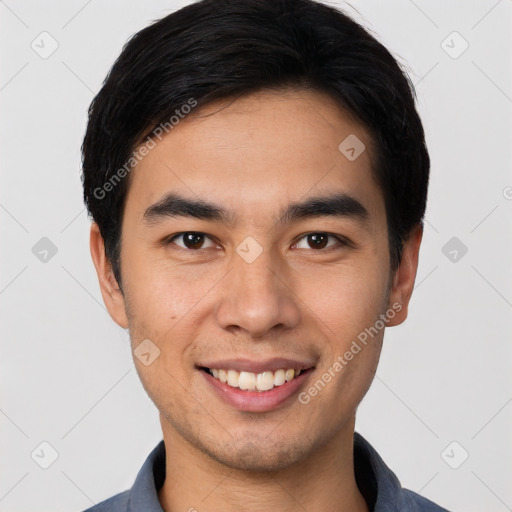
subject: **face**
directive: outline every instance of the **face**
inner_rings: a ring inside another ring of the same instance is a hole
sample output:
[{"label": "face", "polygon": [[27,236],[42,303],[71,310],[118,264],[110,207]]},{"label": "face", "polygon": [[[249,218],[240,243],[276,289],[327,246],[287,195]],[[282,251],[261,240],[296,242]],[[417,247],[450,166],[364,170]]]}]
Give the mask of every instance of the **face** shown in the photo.
[{"label": "face", "polygon": [[[142,383],[159,410],[165,438],[184,443],[228,467],[258,470],[280,469],[307,458],[353,429],[355,410],[371,383],[381,350],[384,318],[390,326],[404,320],[416,269],[420,234],[405,248],[401,270],[391,275],[384,198],[372,175],[372,142],[366,131],[328,97],[315,91],[269,91],[210,105],[184,118],[132,171],[122,226],[121,259],[123,294],[113,286],[97,229],[93,226],[91,245],[105,300],[113,319],[129,329],[134,351],[145,340],[148,365],[134,358]],[[367,148],[357,157],[338,148],[342,140],[355,135]]]}]

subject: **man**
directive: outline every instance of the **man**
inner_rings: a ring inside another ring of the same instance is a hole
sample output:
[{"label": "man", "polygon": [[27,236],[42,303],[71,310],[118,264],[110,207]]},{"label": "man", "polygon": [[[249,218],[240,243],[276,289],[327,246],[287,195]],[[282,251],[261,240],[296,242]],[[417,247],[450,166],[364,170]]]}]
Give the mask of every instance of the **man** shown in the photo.
[{"label": "man", "polygon": [[340,12],[311,0],[204,0],[177,11],[139,32],[129,41],[92,104],[83,149],[84,197],[92,217],[91,250],[105,304],[114,321],[130,332],[135,364],[144,388],[159,410],[163,437],[140,471],[132,488],[90,509],[124,511],[292,511],[439,511],[444,509],[404,488],[367,441],[354,432],[356,410],[375,375],[385,328],[404,322],[415,279],[427,193],[429,159],[410,84],[389,52],[361,27]]}]

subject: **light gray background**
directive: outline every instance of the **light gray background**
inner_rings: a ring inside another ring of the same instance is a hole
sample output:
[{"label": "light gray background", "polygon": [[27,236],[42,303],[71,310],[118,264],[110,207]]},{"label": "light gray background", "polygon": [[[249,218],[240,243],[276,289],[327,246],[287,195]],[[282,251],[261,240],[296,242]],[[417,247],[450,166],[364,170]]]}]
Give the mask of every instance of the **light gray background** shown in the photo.
[{"label": "light gray background", "polygon": [[[81,199],[79,150],[86,123],[86,109],[128,37],[154,20],[189,2],[129,0],[93,1],[0,0],[1,67],[0,84],[1,173],[0,216],[2,243],[0,285],[1,343],[1,450],[0,509],[6,511],[82,510],[130,486],[143,461],[162,436],[157,413],[138,380],[131,357],[127,333],[114,324],[104,309],[88,248],[88,221]],[[430,195],[416,288],[406,324],[386,331],[384,350],[376,379],[359,410],[357,429],[372,443],[406,486],[455,511],[512,511],[512,440],[511,331],[512,192],[511,157],[512,64],[511,53],[512,0],[455,1],[363,0],[343,8],[371,29],[411,69],[432,159]],[[39,261],[31,249],[42,237],[48,237],[59,251],[46,262]],[[469,250],[454,262],[441,251],[450,238],[457,237]],[[45,60],[31,48],[31,42],[48,52],[52,43],[45,31],[59,44],[57,50]],[[47,470],[38,465],[51,462],[52,449],[40,442],[47,441],[59,455]],[[460,464],[466,451],[470,456],[457,470],[448,466]],[[470,47],[455,59],[466,40]]]}]

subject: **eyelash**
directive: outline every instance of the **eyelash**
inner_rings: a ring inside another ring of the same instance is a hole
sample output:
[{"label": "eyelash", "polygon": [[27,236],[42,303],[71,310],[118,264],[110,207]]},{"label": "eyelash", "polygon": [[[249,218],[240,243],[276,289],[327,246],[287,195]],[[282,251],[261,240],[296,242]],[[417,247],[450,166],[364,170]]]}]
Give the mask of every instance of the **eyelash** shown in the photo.
[{"label": "eyelash", "polygon": [[[316,252],[330,252],[331,250],[335,250],[341,247],[352,247],[353,245],[349,240],[344,237],[330,233],[318,231],[319,232],[309,232],[302,235],[294,242],[292,246],[296,246],[303,240],[309,236],[314,235],[324,235],[330,238],[334,238],[337,242],[336,244],[319,249],[309,248],[309,250]],[[194,252],[204,250],[204,248],[194,249],[182,247],[175,244],[175,240],[187,234],[203,235],[206,238],[214,242],[214,239],[203,232],[189,231],[178,233],[164,240],[164,245],[168,245],[173,244],[177,245],[178,249],[189,252]]]}]

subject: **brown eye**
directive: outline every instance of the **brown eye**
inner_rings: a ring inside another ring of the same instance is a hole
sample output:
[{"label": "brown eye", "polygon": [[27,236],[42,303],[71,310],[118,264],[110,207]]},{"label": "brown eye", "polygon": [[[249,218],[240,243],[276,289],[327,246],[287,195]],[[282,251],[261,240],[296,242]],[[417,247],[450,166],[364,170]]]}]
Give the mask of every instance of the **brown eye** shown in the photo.
[{"label": "brown eye", "polygon": [[294,249],[321,250],[333,250],[337,247],[341,249],[351,244],[345,239],[339,236],[324,232],[313,232],[302,236],[302,237],[299,241],[295,243],[293,247]]},{"label": "brown eye", "polygon": [[195,250],[214,248],[216,245],[212,239],[207,235],[203,233],[199,232],[184,232],[179,234],[172,237],[168,242],[176,245],[182,249]]},{"label": "brown eye", "polygon": [[200,249],[204,242],[204,234],[200,233],[192,232],[188,232],[183,234],[183,242],[186,247],[190,249]]},{"label": "brown eye", "polygon": [[310,248],[315,249],[322,249],[326,247],[328,243],[329,239],[329,235],[322,233],[315,233],[313,234],[307,235],[307,242]]}]

